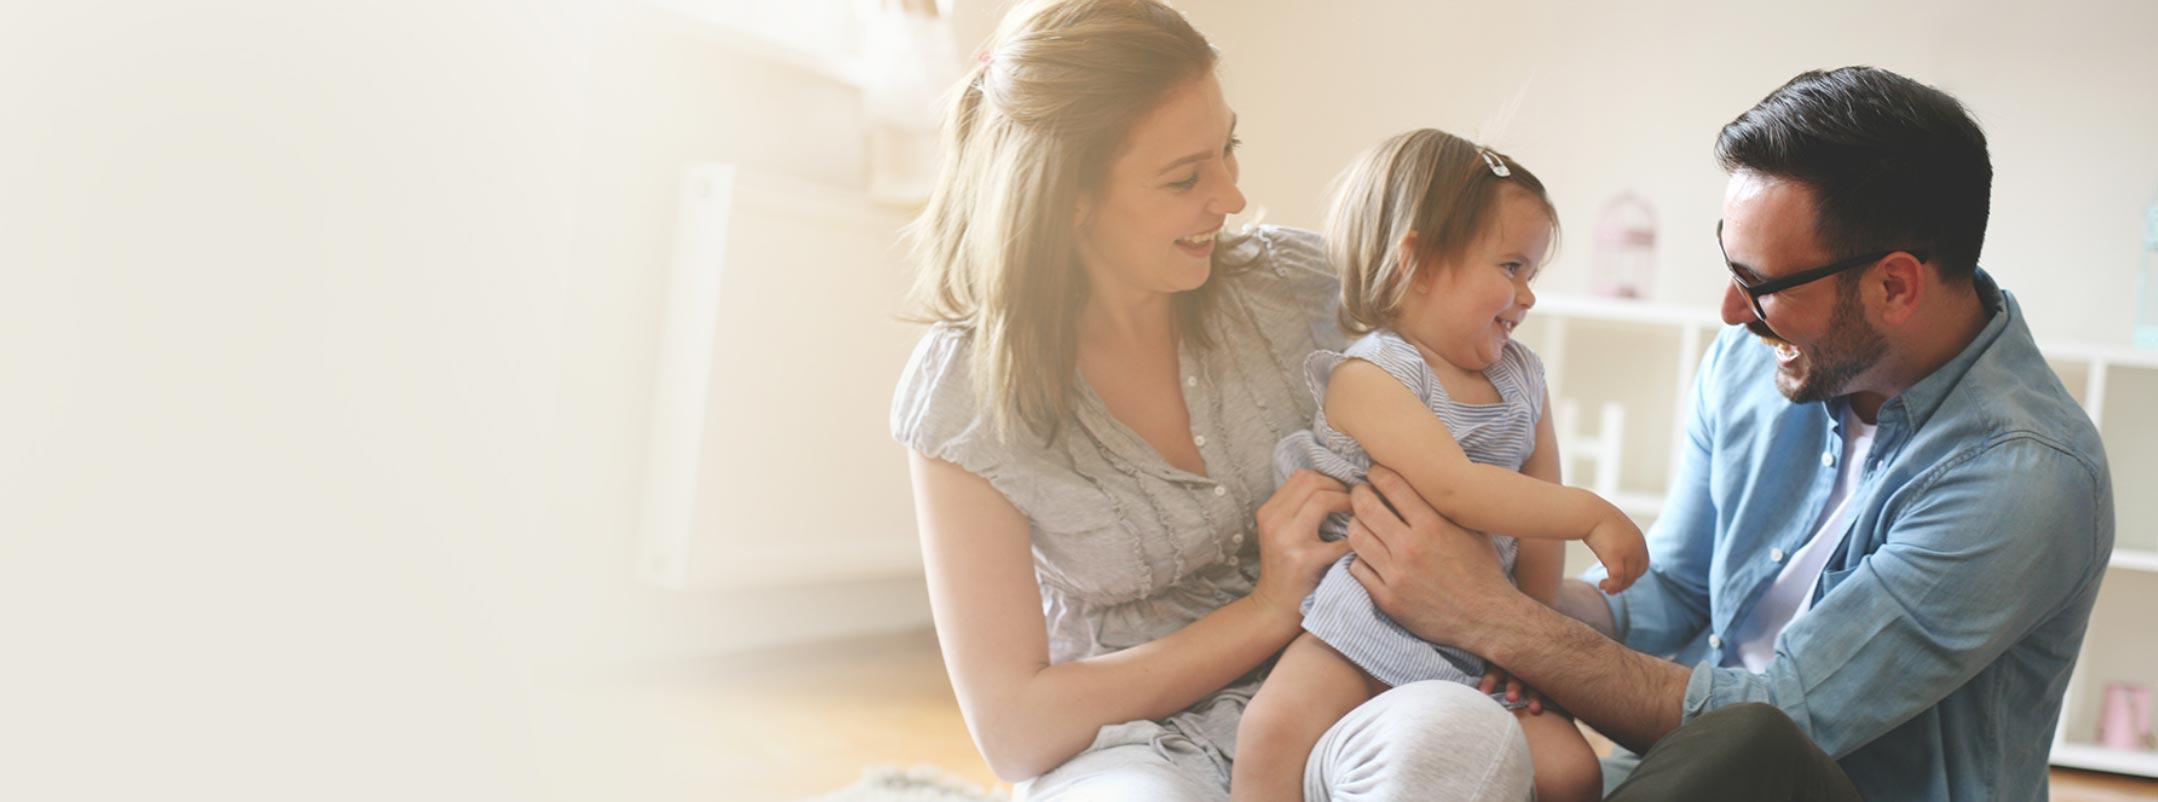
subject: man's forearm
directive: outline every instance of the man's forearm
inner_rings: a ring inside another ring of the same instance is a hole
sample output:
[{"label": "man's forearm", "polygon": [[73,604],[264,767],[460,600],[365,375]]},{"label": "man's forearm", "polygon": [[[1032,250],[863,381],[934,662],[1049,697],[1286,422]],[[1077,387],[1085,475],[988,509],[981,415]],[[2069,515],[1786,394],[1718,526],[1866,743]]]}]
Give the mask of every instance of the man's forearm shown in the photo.
[{"label": "man's forearm", "polygon": [[1488,627],[1488,642],[1476,650],[1627,749],[1643,752],[1681,723],[1685,691],[1691,672],[1685,666],[1630,650],[1583,623],[1518,595],[1514,612],[1498,620],[1506,623]]}]

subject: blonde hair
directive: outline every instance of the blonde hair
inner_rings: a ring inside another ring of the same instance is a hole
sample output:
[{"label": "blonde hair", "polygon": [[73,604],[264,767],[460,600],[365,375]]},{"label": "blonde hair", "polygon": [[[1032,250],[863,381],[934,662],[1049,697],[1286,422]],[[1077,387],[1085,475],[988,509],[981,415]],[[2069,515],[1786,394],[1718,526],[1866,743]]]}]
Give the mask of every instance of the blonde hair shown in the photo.
[{"label": "blonde hair", "polygon": [[[1415,272],[1460,259],[1481,233],[1497,202],[1501,182],[1512,182],[1540,201],[1557,234],[1558,218],[1539,178],[1505,155],[1436,129],[1418,129],[1390,138],[1360,155],[1338,178],[1325,225],[1330,258],[1341,278],[1342,302],[1338,316],[1341,327],[1352,335],[1392,326]],[[1410,233],[1416,233],[1416,252],[1406,254],[1401,246]],[[1503,165],[1508,175],[1500,176],[1492,164]]]},{"label": "blonde hair", "polygon": [[[1068,416],[1076,384],[1078,318],[1090,286],[1079,260],[1078,207],[1081,198],[1100,189],[1130,127],[1176,86],[1212,73],[1217,53],[1179,12],[1156,0],[1033,0],[1010,11],[968,77],[958,86],[945,124],[943,166],[929,204],[911,229],[920,266],[912,298],[916,319],[968,326],[973,340],[969,366],[979,406],[998,436],[1009,435],[1015,421],[1052,440]],[[1205,318],[1220,282],[1209,282],[1173,298],[1180,334],[1206,345]],[[1220,274],[1228,247],[1217,247],[1215,278]]]}]

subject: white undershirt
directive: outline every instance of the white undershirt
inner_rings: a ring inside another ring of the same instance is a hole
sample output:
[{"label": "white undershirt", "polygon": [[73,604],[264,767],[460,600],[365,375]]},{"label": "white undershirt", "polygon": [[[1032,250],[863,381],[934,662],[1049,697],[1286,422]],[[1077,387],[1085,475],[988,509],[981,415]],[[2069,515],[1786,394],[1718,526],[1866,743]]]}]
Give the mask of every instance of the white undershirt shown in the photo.
[{"label": "white undershirt", "polygon": [[1878,426],[1864,423],[1846,410],[1842,420],[1844,447],[1837,482],[1822,511],[1814,532],[1796,554],[1790,554],[1781,571],[1743,624],[1734,630],[1733,647],[1725,653],[1724,665],[1743,665],[1749,672],[1762,673],[1775,658],[1775,644],[1782,631],[1811,608],[1815,588],[1826,562],[1841,542],[1839,535],[1848,525],[1852,500]]}]

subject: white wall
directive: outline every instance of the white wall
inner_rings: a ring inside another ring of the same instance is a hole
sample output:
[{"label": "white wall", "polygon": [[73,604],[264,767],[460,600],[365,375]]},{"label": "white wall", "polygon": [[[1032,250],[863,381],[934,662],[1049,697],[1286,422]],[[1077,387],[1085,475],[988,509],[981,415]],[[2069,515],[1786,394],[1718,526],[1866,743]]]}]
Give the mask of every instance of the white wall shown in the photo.
[{"label": "white wall", "polygon": [[1551,291],[1583,291],[1597,212],[1609,198],[1630,187],[1651,200],[1663,222],[1655,300],[1696,306],[1714,305],[1726,280],[1712,239],[1724,178],[1710,150],[1720,127],[1801,70],[1865,63],[1889,68],[1957,95],[1986,127],[1996,170],[1992,218],[1982,263],[2023,301],[2041,338],[2127,342],[2142,210],[2158,195],[2158,4],[2131,0],[2075,0],[2059,3],[1829,0],[1801,5],[1681,0],[1629,3],[1528,0],[1512,4],[1383,0],[1318,4],[1278,0],[1185,0],[1179,4],[1223,50],[1228,96],[1242,118],[1244,190],[1278,222],[1316,226],[1329,180],[1355,153],[1387,135],[1429,125],[1473,137],[1526,84],[1518,114],[1489,140],[1539,173],[1558,203],[1567,239],[1546,285]]},{"label": "white wall", "polygon": [[545,513],[554,432],[563,425],[563,338],[590,31],[598,4],[451,3],[10,3],[0,15],[0,91],[9,119],[0,136],[0,582],[0,622],[8,656],[0,670],[0,751],[10,755],[0,795],[9,798],[545,798],[531,729],[538,655],[554,642],[555,615],[582,604],[556,587],[585,554]]}]

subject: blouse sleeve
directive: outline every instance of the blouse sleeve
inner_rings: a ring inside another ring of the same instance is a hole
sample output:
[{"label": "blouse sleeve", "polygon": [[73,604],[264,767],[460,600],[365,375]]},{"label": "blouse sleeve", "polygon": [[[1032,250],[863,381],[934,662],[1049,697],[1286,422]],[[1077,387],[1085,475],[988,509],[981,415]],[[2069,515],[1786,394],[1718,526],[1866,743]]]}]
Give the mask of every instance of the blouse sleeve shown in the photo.
[{"label": "blouse sleeve", "polygon": [[893,399],[890,422],[893,438],[908,448],[933,458],[949,461],[978,476],[992,479],[1001,462],[978,412],[968,364],[972,332],[960,327],[940,323],[922,337],[901,375]]},{"label": "blouse sleeve", "polygon": [[1339,326],[1340,280],[1329,261],[1323,237],[1314,231],[1276,226],[1260,226],[1251,239],[1261,249],[1255,269],[1261,273],[1271,299],[1289,311],[1307,326],[1312,346],[1318,349],[1339,350],[1347,341]]}]

